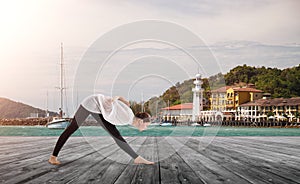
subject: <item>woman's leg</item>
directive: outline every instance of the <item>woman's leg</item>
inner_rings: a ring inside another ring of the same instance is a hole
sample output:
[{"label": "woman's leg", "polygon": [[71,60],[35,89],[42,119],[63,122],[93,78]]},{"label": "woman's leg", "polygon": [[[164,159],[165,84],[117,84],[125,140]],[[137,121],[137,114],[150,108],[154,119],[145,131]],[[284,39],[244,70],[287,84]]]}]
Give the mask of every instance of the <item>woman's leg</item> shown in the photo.
[{"label": "woman's leg", "polygon": [[57,142],[53,151],[52,157],[53,156],[57,157],[61,149],[69,137],[75,132],[88,116],[91,113],[84,108],[85,107],[80,106],[76,112],[73,119],[72,119],[71,123],[60,136]]},{"label": "woman's leg", "polygon": [[104,119],[102,114],[92,114],[92,115],[101,125],[112,137],[115,141],[119,147],[132,157],[134,159],[136,159],[138,156],[136,152],[132,149],[121,135],[115,126]]}]

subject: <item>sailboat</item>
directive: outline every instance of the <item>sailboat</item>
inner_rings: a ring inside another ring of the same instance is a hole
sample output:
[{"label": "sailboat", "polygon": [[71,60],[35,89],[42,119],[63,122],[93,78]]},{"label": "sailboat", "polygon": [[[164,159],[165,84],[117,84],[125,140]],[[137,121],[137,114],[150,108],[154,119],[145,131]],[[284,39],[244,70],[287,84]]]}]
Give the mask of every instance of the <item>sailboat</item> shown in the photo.
[{"label": "sailboat", "polygon": [[59,117],[54,117],[52,121],[46,124],[46,127],[50,129],[64,129],[69,126],[70,122],[67,119],[63,118],[64,113],[63,110],[63,99],[64,89],[65,91],[63,76],[64,78],[63,67],[63,45],[61,42],[61,50],[60,67],[60,87],[57,88],[60,90],[60,104],[59,113]]}]

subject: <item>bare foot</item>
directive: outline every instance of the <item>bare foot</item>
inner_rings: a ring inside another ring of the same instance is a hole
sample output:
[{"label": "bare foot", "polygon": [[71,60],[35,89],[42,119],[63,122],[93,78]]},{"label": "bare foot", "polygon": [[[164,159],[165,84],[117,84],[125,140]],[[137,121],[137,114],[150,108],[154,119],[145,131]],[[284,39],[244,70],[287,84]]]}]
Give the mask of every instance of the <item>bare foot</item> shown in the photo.
[{"label": "bare foot", "polygon": [[56,156],[51,155],[48,161],[50,164],[56,165],[60,165],[61,163],[58,161]]},{"label": "bare foot", "polygon": [[154,163],[155,162],[151,162],[147,160],[140,156],[139,156],[134,160],[134,164],[142,164],[153,165]]}]

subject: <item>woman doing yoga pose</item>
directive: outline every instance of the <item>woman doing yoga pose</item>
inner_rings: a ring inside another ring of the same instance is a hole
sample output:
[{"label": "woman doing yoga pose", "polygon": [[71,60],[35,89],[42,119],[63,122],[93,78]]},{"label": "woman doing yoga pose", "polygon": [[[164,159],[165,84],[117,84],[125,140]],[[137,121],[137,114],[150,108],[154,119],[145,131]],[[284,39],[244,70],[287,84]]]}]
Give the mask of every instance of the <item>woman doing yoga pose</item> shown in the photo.
[{"label": "woman doing yoga pose", "polygon": [[122,97],[116,97],[112,98],[99,94],[90,96],[83,101],[78,109],[75,114],[70,124],[60,136],[56,144],[52,154],[49,159],[49,163],[56,165],[59,165],[60,163],[57,159],[58,154],[61,149],[67,140],[79,127],[85,120],[91,114],[95,119],[112,137],[119,147],[123,150],[133,158],[135,164],[154,164],[154,162],[151,162],[138,155],[128,144],[120,134],[115,125],[121,125],[130,124],[137,128],[141,131],[145,130],[150,123],[150,115],[147,113],[137,113],[135,116],[130,108],[129,102]]}]

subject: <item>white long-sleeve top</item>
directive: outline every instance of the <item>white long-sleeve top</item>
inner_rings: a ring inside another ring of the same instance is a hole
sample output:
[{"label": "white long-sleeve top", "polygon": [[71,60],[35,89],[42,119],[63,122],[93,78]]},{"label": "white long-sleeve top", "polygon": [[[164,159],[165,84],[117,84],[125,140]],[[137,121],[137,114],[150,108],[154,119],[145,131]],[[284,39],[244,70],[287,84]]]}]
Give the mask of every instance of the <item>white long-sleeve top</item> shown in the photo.
[{"label": "white long-sleeve top", "polygon": [[81,104],[84,108],[93,113],[95,113],[102,114],[105,120],[115,125],[125,125],[132,124],[134,116],[134,115],[130,107],[129,107],[124,103],[116,98],[114,98],[100,94],[94,94],[96,95],[87,96],[89,97],[85,98]]}]

